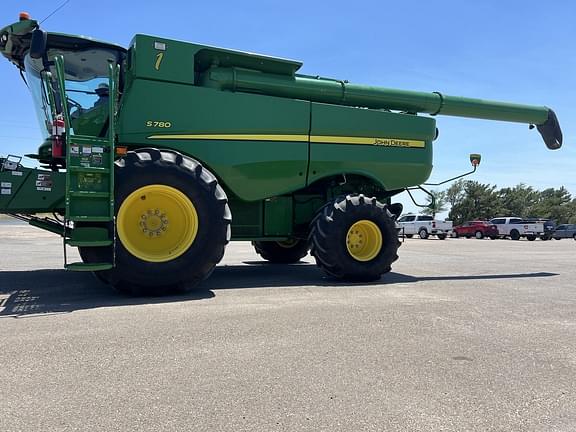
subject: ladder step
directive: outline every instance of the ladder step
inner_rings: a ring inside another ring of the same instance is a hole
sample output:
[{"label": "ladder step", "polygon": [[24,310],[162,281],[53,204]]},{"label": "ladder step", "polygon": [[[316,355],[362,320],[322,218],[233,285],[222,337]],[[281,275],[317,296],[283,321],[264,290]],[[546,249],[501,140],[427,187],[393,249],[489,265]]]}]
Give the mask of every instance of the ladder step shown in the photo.
[{"label": "ladder step", "polygon": [[75,240],[67,239],[65,244],[75,247],[102,247],[109,246],[113,244],[113,240]]},{"label": "ladder step", "polygon": [[77,215],[75,216],[71,216],[66,219],[72,221],[77,222],[107,222],[112,220],[112,218],[108,216],[81,216]]},{"label": "ladder step", "polygon": [[69,193],[72,197],[93,198],[105,198],[110,197],[110,193],[108,192],[83,191],[70,191]]},{"label": "ladder step", "polygon": [[91,263],[78,262],[74,263],[70,263],[65,266],[66,269],[72,271],[85,271],[90,272],[108,270],[112,269],[114,266],[110,263]]},{"label": "ladder step", "polygon": [[96,173],[105,174],[110,173],[110,169],[106,168],[91,167],[75,166],[71,166],[67,168],[72,172],[92,173]]}]

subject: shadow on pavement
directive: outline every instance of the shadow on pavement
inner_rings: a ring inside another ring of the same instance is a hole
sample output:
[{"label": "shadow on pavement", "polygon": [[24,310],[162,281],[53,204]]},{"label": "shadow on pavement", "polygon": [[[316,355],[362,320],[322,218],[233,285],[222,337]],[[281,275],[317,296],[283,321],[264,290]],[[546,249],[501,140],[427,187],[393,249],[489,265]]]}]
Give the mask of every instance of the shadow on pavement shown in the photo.
[{"label": "shadow on pavement", "polygon": [[78,310],[119,306],[167,303],[215,298],[214,291],[230,289],[299,287],[304,286],[366,286],[427,281],[454,281],[550,277],[558,274],[545,272],[462,276],[433,276],[417,277],[392,272],[385,275],[378,281],[370,283],[343,283],[324,276],[314,264],[300,263],[292,265],[276,265],[261,261],[253,261],[238,265],[227,265],[219,266],[208,280],[203,283],[200,288],[188,294],[157,297],[133,297],[117,292],[96,280],[91,274],[67,272],[63,270],[11,271],[0,271],[0,317],[20,317],[51,314],[66,313]]}]

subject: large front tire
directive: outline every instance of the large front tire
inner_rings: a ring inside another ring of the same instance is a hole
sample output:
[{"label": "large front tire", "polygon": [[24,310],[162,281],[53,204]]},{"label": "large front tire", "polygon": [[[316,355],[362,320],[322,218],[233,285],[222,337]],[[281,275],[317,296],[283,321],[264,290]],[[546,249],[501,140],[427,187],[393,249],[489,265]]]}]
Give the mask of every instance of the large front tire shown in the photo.
[{"label": "large front tire", "polygon": [[259,255],[266,260],[272,263],[285,264],[295,263],[299,261],[308,254],[309,247],[307,242],[309,241],[294,239],[292,240],[278,242],[274,241],[253,241],[252,244]]},{"label": "large front tire", "polygon": [[[110,283],[120,290],[138,294],[160,294],[190,291],[211,274],[217,263],[222,259],[225,248],[230,239],[231,215],[226,195],[214,176],[197,162],[174,151],[151,149],[142,149],[129,153],[126,157],[116,162],[116,210],[117,216],[116,267],[99,275],[101,279]],[[93,259],[96,251],[83,250],[80,255]],[[99,248],[102,255],[105,249],[111,254],[111,248]]]},{"label": "large front tire", "polygon": [[393,216],[384,204],[378,202],[376,198],[369,198],[362,195],[349,195],[338,199],[329,205],[325,206],[311,224],[310,240],[311,252],[320,268],[329,275],[342,280],[353,281],[370,281],[379,279],[381,275],[390,271],[392,263],[398,259],[397,250],[401,243],[398,239]]}]

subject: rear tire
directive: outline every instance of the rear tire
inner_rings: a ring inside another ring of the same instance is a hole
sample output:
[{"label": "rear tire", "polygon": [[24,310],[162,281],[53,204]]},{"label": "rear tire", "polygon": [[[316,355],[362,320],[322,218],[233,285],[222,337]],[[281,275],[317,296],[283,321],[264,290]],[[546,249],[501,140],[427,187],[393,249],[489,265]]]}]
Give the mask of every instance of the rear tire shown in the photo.
[{"label": "rear tire", "polygon": [[329,205],[325,206],[312,222],[310,236],[311,253],[314,257],[318,266],[327,274],[338,279],[350,281],[371,281],[379,279],[381,275],[391,270],[391,264],[398,259],[397,250],[401,243],[398,239],[393,216],[387,209],[386,205],[378,202],[376,198],[369,198],[362,195],[348,195],[337,199]]},{"label": "rear tire", "polygon": [[[97,273],[98,278],[113,285],[116,289],[138,295],[157,295],[190,291],[211,274],[218,262],[222,259],[225,248],[230,239],[231,215],[226,195],[214,176],[194,160],[173,151],[153,149],[138,149],[116,162],[116,209],[117,219],[116,266],[111,270]],[[110,261],[112,256],[112,247],[102,248],[80,248],[81,257],[87,262]],[[153,213],[145,212],[141,217],[136,217],[144,200]]]},{"label": "rear tire", "polygon": [[518,230],[514,229],[510,232],[510,238],[515,241],[520,239],[520,234]]},{"label": "rear tire", "polygon": [[480,231],[476,231],[475,234],[475,238],[478,239],[482,239],[484,238],[484,234]]},{"label": "rear tire", "polygon": [[295,263],[299,261],[308,254],[309,246],[307,240],[301,240],[295,239],[292,241],[283,242],[269,241],[253,241],[252,244],[259,255],[266,260],[272,263],[281,263],[286,264]]},{"label": "rear tire", "polygon": [[405,237],[408,238],[413,238],[413,234],[406,234]]},{"label": "rear tire", "polygon": [[428,231],[426,229],[422,228],[418,233],[418,234],[421,239],[428,239],[429,235]]},{"label": "rear tire", "polygon": [[534,241],[536,240],[536,236],[532,235],[529,235],[526,237],[528,241]]},{"label": "rear tire", "polygon": [[440,240],[445,240],[447,236],[446,234],[437,234],[437,238]]}]

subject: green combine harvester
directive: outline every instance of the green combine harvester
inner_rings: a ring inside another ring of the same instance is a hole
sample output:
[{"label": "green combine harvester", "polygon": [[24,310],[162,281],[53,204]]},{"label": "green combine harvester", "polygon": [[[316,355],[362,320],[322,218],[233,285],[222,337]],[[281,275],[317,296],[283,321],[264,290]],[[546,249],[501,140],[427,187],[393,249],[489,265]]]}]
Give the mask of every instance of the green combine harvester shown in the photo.
[{"label": "green combine harvester", "polygon": [[[0,211],[63,237],[65,269],[94,272],[101,280],[132,293],[159,293],[191,290],[210,275],[222,258],[229,240],[250,240],[261,257],[273,263],[295,263],[310,251],[320,268],[333,277],[351,281],[375,280],[390,270],[399,246],[395,221],[403,207],[391,201],[392,196],[425,183],[432,169],[433,142],[437,136],[436,114],[523,123],[537,127],[549,149],[560,148],[563,138],[554,112],[547,107],[522,105],[351,84],[346,81],[299,74],[300,62],[137,34],[128,49],[87,37],[45,32],[24,12],[19,21],[0,30],[0,52],[24,74],[33,98],[45,140],[36,154],[26,156],[36,159],[42,168],[27,168],[13,154],[0,158]],[[67,247],[78,247],[83,262],[70,263],[66,257]],[[37,217],[37,213],[52,213],[54,217]]]}]

